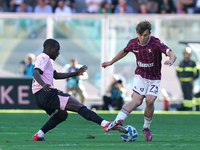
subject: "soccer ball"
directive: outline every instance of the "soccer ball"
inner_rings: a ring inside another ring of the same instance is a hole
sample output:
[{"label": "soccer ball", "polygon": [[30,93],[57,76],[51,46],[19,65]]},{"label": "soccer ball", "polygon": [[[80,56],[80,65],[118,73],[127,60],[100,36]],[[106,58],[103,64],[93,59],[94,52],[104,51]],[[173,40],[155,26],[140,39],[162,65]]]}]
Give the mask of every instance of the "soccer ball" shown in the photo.
[{"label": "soccer ball", "polygon": [[121,135],[120,135],[123,141],[127,142],[131,142],[135,141],[138,135],[136,128],[130,125],[127,125],[123,127],[129,132],[127,133],[121,133]]}]

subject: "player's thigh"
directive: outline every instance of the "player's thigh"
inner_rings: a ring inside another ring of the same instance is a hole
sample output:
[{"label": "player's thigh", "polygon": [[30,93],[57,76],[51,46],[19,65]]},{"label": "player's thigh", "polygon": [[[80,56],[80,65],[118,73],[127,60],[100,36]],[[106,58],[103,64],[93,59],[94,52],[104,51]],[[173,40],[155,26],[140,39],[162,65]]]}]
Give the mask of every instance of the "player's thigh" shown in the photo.
[{"label": "player's thigh", "polygon": [[158,80],[148,80],[149,84],[148,83],[147,91],[146,95],[152,95],[156,97],[157,97],[160,85],[160,82],[162,81]]},{"label": "player's thigh", "polygon": [[130,102],[137,104],[135,105],[140,106],[142,103],[145,96],[140,94],[136,92],[135,91],[132,95],[132,101]]},{"label": "player's thigh", "polygon": [[133,87],[132,88],[133,92],[138,94],[141,95],[146,95],[147,90],[148,86],[148,81],[140,76],[141,75],[135,75],[133,83]]},{"label": "player's thigh", "polygon": [[68,102],[66,106],[66,110],[73,111],[74,112],[78,112],[79,109],[84,106],[84,105],[77,100],[77,99],[72,96],[70,96],[68,100]]}]

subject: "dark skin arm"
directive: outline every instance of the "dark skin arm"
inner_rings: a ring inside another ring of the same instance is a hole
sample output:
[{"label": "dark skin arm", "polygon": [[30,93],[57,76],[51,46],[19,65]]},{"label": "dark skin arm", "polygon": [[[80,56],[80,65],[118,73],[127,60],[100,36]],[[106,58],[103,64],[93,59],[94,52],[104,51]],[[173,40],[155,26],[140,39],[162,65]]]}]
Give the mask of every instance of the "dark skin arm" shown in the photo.
[{"label": "dark skin arm", "polygon": [[83,66],[80,68],[79,69],[77,72],[63,73],[59,73],[55,71],[54,72],[54,79],[63,79],[70,78],[70,77],[82,75],[88,68],[85,64],[84,66]]},{"label": "dark skin arm", "polygon": [[34,69],[33,72],[33,74],[32,74],[35,80],[42,86],[45,91],[48,91],[50,88],[50,84],[46,84],[42,79],[40,73],[38,69]]},{"label": "dark skin arm", "polygon": [[[55,71],[54,72],[54,79],[64,79],[75,76],[81,75],[86,71],[88,67],[85,65],[81,67],[77,72],[67,73],[59,73]],[[34,69],[33,72],[33,76],[36,81],[42,86],[45,91],[51,90],[50,89],[50,84],[46,84],[42,79],[40,73],[38,69]]]}]

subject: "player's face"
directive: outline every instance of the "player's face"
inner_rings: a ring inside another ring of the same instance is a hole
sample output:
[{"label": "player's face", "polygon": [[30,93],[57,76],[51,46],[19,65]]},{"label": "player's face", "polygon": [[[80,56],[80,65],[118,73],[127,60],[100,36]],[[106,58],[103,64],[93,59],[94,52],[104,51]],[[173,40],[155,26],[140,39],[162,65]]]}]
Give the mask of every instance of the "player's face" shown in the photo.
[{"label": "player's face", "polygon": [[50,58],[54,60],[57,58],[60,53],[60,51],[59,53],[60,48],[59,44],[56,44],[56,46],[51,48],[51,51]]},{"label": "player's face", "polygon": [[151,33],[151,31],[150,33],[148,29],[146,30],[141,34],[137,33],[138,38],[139,42],[139,43],[143,45],[147,43],[150,35]]}]

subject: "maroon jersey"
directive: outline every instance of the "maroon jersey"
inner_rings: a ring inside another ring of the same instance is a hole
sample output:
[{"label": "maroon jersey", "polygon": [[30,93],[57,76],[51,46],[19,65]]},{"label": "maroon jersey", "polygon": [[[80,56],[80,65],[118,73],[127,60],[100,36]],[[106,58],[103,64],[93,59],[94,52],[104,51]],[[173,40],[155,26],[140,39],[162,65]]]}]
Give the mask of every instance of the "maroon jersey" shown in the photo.
[{"label": "maroon jersey", "polygon": [[161,78],[161,68],[162,64],[161,63],[162,57],[162,53],[164,53],[166,55],[168,51],[172,50],[168,47],[162,42],[159,39],[152,36],[150,36],[148,42],[144,45],[142,45],[138,42],[138,38],[131,39],[128,43],[126,47],[124,48],[124,52],[132,52],[135,54],[136,58],[137,67],[135,71],[135,74],[141,75],[144,78],[152,80],[160,80]]}]

